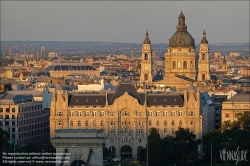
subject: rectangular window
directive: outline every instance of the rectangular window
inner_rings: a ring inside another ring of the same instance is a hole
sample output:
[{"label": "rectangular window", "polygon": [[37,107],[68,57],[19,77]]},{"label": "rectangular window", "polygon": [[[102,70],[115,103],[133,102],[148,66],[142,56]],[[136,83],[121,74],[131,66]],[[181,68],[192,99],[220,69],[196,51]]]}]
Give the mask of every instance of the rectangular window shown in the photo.
[{"label": "rectangular window", "polygon": [[102,120],[101,122],[101,126],[104,126],[104,122]]},{"label": "rectangular window", "polygon": [[95,117],[97,113],[94,111],[91,113],[93,114],[91,115]]},{"label": "rectangular window", "polygon": [[183,116],[183,111],[179,111],[178,114],[178,116]]},{"label": "rectangular window", "polygon": [[171,111],[171,116],[175,116],[175,111]]},{"label": "rectangular window", "polygon": [[142,115],[142,113],[140,112],[138,112],[138,116],[141,117]]},{"label": "rectangular window", "polygon": [[72,110],[70,113],[70,116],[74,116],[74,112]]},{"label": "rectangular window", "polygon": [[88,126],[88,121],[85,121],[85,126]]},{"label": "rectangular window", "polygon": [[137,133],[143,133],[143,129],[137,129]]},{"label": "rectangular window", "polygon": [[115,133],[115,129],[109,129],[109,133]]},{"label": "rectangular window", "polygon": [[110,112],[110,116],[113,117],[114,116],[114,112]]},{"label": "rectangular window", "polygon": [[12,119],[15,119],[15,115],[12,115]]},{"label": "rectangular window", "polygon": [[104,111],[100,112],[100,116],[103,117],[104,116],[104,112],[102,112]]},{"label": "rectangular window", "polygon": [[110,121],[110,125],[114,125],[114,121]]},{"label": "rectangular window", "polygon": [[110,137],[110,143],[114,143],[114,137]]},{"label": "rectangular window", "polygon": [[148,112],[148,116],[152,116],[154,114],[151,112],[152,111]]},{"label": "rectangular window", "polygon": [[167,116],[168,112],[166,111],[164,111],[163,114],[163,116]]},{"label": "rectangular window", "polygon": [[229,113],[225,113],[225,118],[229,118]]},{"label": "rectangular window", "polygon": [[89,116],[89,112],[87,112],[89,111],[85,112],[85,116]]},{"label": "rectangular window", "polygon": [[12,112],[15,112],[15,108],[12,108]]},{"label": "rectangular window", "polygon": [[81,126],[81,121],[78,121],[78,126]]},{"label": "rectangular window", "polygon": [[78,111],[77,114],[77,116],[82,116],[82,112],[80,111]]},{"label": "rectangular window", "polygon": [[3,112],[3,108],[0,108],[0,112]]},{"label": "rectangular window", "polygon": [[9,112],[9,108],[6,108],[6,112]]},{"label": "rectangular window", "polygon": [[160,112],[158,110],[156,113],[156,116],[160,116]]},{"label": "rectangular window", "polygon": [[138,143],[141,143],[142,141],[142,137],[138,137]]}]

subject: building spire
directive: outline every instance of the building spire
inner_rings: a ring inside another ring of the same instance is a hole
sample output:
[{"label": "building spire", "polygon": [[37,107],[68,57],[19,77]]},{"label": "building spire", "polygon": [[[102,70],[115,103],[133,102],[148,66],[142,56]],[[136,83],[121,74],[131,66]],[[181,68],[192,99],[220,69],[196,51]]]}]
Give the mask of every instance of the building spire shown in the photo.
[{"label": "building spire", "polygon": [[151,41],[149,40],[148,27],[146,25],[146,30],[145,39],[143,43],[144,44],[151,44]]},{"label": "building spire", "polygon": [[226,58],[224,53],[223,65],[224,64],[226,64]]},{"label": "building spire", "polygon": [[208,42],[206,38],[206,34],[205,27],[204,25],[203,37],[201,41],[202,44],[208,44]]},{"label": "building spire", "polygon": [[178,17],[178,23],[177,30],[180,31],[186,31],[187,30],[187,26],[185,24],[185,16],[182,11],[182,4],[181,7],[181,12]]}]

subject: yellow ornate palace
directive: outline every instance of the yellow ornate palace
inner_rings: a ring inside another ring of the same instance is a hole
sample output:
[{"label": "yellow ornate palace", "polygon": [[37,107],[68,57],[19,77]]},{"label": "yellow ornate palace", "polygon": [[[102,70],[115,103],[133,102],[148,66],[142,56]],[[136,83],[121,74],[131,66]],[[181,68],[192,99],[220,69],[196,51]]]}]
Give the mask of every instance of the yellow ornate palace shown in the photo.
[{"label": "yellow ornate palace", "polygon": [[[64,90],[62,86],[58,85],[53,94],[50,112],[50,134],[51,138],[55,137],[55,131],[59,129],[103,129],[106,138],[105,145],[113,156],[130,157],[136,158],[138,150],[146,147],[147,137],[147,129],[149,132],[152,127],[156,128],[162,137],[173,134],[174,131],[178,130],[178,127],[189,128],[199,138],[205,133],[215,126],[214,120],[215,116],[213,103],[210,98],[207,92],[200,92],[191,84],[182,94],[178,93],[166,93],[158,94],[138,93],[135,87],[130,83],[121,83],[115,92],[99,94],[74,93]],[[147,121],[146,112],[148,113],[148,123]],[[126,152],[122,150],[125,148]]]}]

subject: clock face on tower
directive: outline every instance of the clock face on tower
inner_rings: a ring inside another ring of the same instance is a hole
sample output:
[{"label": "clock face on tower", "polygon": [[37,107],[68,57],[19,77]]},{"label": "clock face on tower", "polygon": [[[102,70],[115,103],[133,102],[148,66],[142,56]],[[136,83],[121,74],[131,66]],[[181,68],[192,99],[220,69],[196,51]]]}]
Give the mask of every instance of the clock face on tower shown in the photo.
[{"label": "clock face on tower", "polygon": [[148,66],[143,67],[145,68],[146,71],[148,68]]}]

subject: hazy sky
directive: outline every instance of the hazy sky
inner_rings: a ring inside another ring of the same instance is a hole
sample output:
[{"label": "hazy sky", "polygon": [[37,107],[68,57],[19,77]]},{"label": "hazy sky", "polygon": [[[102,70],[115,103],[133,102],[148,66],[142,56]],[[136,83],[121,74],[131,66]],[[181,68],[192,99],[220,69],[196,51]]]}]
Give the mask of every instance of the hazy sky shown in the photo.
[{"label": "hazy sky", "polygon": [[203,27],[206,26],[207,38],[210,43],[222,43],[245,42],[249,42],[249,1],[207,1],[203,2],[191,1],[136,1],[137,2],[129,1],[59,1],[40,1],[36,2],[28,1],[1,1],[1,41],[13,40],[60,41],[92,41],[115,42],[127,42],[142,43],[144,39],[146,26],[148,26],[150,39],[152,43],[168,43],[169,39],[176,30],[177,20],[180,10],[180,6],[183,5],[183,12],[186,17],[186,23],[190,34],[196,39],[196,43],[199,43],[202,38]]}]

